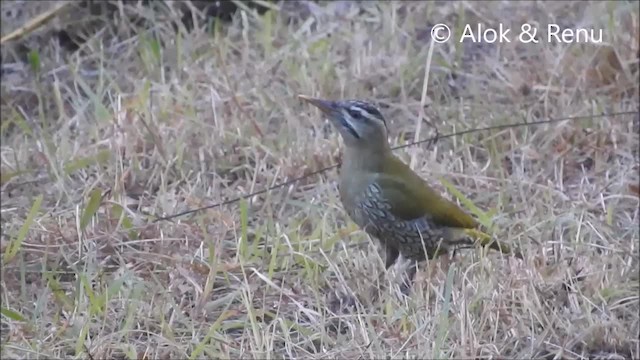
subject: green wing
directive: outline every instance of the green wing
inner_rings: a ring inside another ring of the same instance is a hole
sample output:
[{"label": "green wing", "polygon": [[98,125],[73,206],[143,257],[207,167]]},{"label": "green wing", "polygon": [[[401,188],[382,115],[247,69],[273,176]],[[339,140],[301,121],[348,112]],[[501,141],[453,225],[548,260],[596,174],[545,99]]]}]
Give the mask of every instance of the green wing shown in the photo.
[{"label": "green wing", "polygon": [[405,164],[398,159],[394,157],[387,164],[383,172],[376,175],[376,181],[381,190],[381,194],[390,206],[390,210],[395,216],[405,220],[411,220],[425,216],[429,217],[438,224],[449,227],[466,228],[474,228],[479,225],[473,218],[454,203],[443,197],[433,189],[421,178],[416,174]]}]

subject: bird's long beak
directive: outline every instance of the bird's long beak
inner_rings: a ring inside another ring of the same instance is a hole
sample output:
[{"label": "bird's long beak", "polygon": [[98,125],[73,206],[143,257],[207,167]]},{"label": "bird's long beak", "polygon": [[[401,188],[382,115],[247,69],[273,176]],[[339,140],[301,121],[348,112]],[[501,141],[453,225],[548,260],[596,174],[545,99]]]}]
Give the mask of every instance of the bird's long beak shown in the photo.
[{"label": "bird's long beak", "polygon": [[323,113],[328,114],[329,114],[335,111],[336,109],[334,102],[317,98],[310,97],[305,95],[298,95],[298,99],[299,98],[308,102],[320,109]]}]

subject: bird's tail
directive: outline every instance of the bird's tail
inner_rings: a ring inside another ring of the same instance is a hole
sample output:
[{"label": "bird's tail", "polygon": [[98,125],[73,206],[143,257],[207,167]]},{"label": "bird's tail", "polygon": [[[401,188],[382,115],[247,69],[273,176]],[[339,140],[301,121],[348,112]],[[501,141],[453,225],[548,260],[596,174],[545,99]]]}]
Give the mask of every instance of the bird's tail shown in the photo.
[{"label": "bird's tail", "polygon": [[514,254],[518,259],[523,259],[522,253],[518,250],[514,251],[507,245],[502,243],[498,240],[493,238],[488,234],[476,229],[464,229],[463,231],[466,236],[472,239],[475,243],[479,244],[484,247],[488,246],[490,248],[505,254]]}]

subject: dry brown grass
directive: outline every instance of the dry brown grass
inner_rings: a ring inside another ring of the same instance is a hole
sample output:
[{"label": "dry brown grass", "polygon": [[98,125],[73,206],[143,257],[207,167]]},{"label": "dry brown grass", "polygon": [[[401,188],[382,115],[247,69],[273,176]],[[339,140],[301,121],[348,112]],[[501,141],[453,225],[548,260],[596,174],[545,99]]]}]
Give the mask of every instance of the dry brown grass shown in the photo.
[{"label": "dry brown grass", "polygon": [[[301,3],[259,16],[249,12],[237,13],[232,22],[207,33],[200,22],[190,34],[173,29],[178,19],[155,20],[149,29],[141,29],[120,17],[117,29],[100,30],[71,58],[58,57],[55,43],[39,48],[40,74],[20,64],[2,78],[2,358],[74,357],[91,358],[380,358],[384,357],[639,358],[638,241],[638,116],[630,115],[475,133],[441,140],[431,148],[415,147],[397,151],[407,161],[415,155],[414,169],[445,191],[436,179],[442,176],[492,217],[498,237],[523,249],[524,262],[466,249],[448,266],[424,266],[412,297],[399,297],[396,289],[383,293],[379,304],[361,303],[338,306],[336,293],[363,296],[384,268],[372,242],[349,223],[336,195],[334,170],[252,199],[169,222],[153,223],[149,214],[170,214],[245,194],[338,162],[340,140],[316,111],[295,99],[299,93],[334,98],[362,98],[384,102],[394,145],[413,141],[431,25],[442,21],[459,31],[464,23],[504,24],[516,28],[524,21],[602,28],[607,44],[437,44],[430,72],[427,115],[441,133],[478,127],[558,117],[638,110],[638,5],[623,2],[503,3],[338,3],[316,5]],[[158,14],[132,5],[127,9],[151,20]],[[41,195],[41,207],[27,216]],[[423,126],[420,137],[434,135]]]}]

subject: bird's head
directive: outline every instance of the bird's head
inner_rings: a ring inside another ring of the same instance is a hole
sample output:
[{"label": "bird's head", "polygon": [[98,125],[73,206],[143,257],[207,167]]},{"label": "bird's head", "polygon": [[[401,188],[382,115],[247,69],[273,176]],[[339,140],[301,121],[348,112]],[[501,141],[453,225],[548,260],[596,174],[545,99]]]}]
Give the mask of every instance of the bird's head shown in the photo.
[{"label": "bird's head", "polygon": [[322,111],[340,133],[347,147],[358,148],[385,148],[388,146],[387,139],[387,126],[384,118],[378,109],[373,105],[367,102],[356,100],[333,101],[310,97],[303,95],[299,95],[299,98],[311,103]]}]

